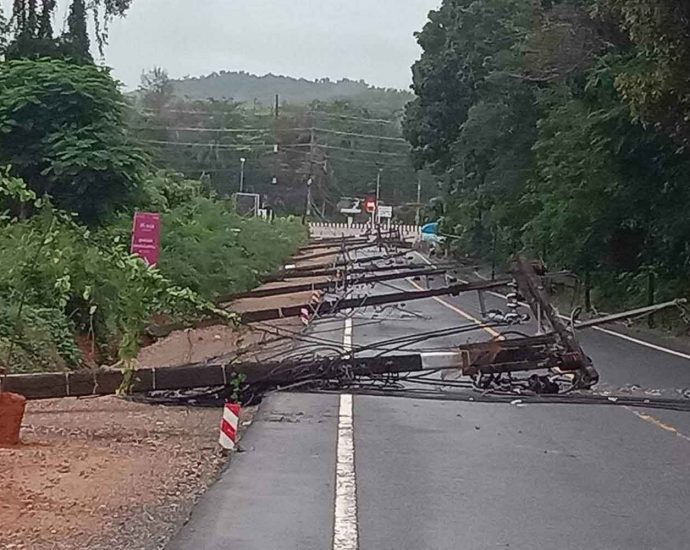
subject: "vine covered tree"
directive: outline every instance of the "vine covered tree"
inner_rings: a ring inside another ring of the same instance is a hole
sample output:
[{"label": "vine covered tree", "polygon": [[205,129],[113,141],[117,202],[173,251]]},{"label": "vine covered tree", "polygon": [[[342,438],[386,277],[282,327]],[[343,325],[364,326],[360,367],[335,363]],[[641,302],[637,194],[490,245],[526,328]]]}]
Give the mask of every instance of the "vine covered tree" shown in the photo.
[{"label": "vine covered tree", "polygon": [[424,53],[413,68],[413,88],[417,97],[407,108],[404,127],[417,167],[430,167],[443,184],[444,230],[460,237],[452,242],[464,252],[487,257],[524,251],[589,276],[608,295],[636,299],[647,290],[638,282],[643,273],[655,272],[669,296],[690,288],[690,252],[687,247],[690,221],[679,213],[690,207],[690,153],[687,148],[690,138],[690,6],[675,0],[445,0],[417,37]]},{"label": "vine covered tree", "polygon": [[131,0],[93,0],[89,2],[82,0],[70,0],[67,9],[67,29],[56,37],[50,21],[58,9],[58,0],[14,0],[8,31],[12,34],[6,52],[7,58],[67,57],[74,60],[90,62],[92,60],[90,49],[91,41],[89,37],[87,21],[89,16],[95,24],[94,39],[101,54],[107,41],[109,25],[113,18],[124,16],[131,5]]}]

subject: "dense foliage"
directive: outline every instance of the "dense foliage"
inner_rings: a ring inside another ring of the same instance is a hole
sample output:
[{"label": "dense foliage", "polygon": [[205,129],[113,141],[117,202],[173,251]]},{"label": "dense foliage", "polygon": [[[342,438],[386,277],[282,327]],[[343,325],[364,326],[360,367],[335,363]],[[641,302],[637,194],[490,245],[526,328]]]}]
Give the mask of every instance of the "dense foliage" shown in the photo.
[{"label": "dense foliage", "polygon": [[[174,92],[175,83],[168,78],[165,71],[157,68],[143,75],[141,87],[137,95],[137,113],[133,115],[131,126],[150,149],[158,166],[168,166],[195,178],[206,177],[220,196],[229,196],[238,191],[241,177],[241,159],[244,158],[244,190],[261,194],[269,206],[284,214],[303,214],[305,210],[307,180],[312,179],[313,215],[331,218],[336,215],[341,197],[361,197],[375,189],[378,170],[382,169],[382,197],[391,204],[416,202],[417,175],[409,159],[409,144],[402,138],[400,121],[402,113],[399,102],[393,99],[384,101],[376,108],[359,106],[354,98],[330,102],[314,101],[305,106],[281,100],[278,110],[226,100],[201,100],[179,99]],[[429,178],[422,176],[424,199],[432,193]]]},{"label": "dense foliage", "polygon": [[159,269],[148,269],[141,260],[129,255],[129,229],[132,218],[123,216],[119,222],[96,230],[89,230],[75,222],[73,217],[41,200],[18,179],[6,176],[0,179],[0,197],[32,203],[36,214],[24,222],[6,213],[0,223],[0,304],[0,365],[9,365],[14,371],[74,368],[82,365],[84,351],[97,360],[127,359],[136,356],[143,330],[155,315],[163,314],[177,318],[198,317],[215,312],[211,302],[218,294],[245,290],[257,284],[262,273],[274,269],[290,255],[305,237],[304,228],[297,223],[282,219],[273,224],[258,220],[246,220],[233,213],[227,205],[205,196],[199,182],[185,180],[173,174],[160,173],[145,183],[146,201],[141,208],[155,208],[164,214],[165,238]]},{"label": "dense foliage", "polygon": [[[303,225],[289,220],[245,220],[234,213],[234,204],[219,200],[203,183],[165,172],[152,173],[148,155],[131,139],[126,119],[126,102],[108,70],[93,65],[86,57],[37,57],[35,49],[23,55],[15,49],[8,60],[0,62],[0,336],[0,368],[15,371],[54,370],[119,359],[130,369],[139,347],[144,327],[158,314],[176,319],[195,318],[211,314],[230,320],[226,313],[216,310],[211,301],[219,294],[245,290],[257,284],[262,273],[274,269],[291,255],[306,235]],[[129,253],[132,212],[137,208],[163,213],[164,237],[161,264],[154,270]],[[27,19],[13,22],[35,29],[34,11],[27,11]],[[35,47],[41,40],[34,31],[24,36]],[[74,1],[72,16],[85,5]],[[17,2],[16,10],[33,4]],[[88,3],[89,10],[100,3]],[[19,35],[12,44],[19,46]]]},{"label": "dense foliage", "polygon": [[[88,27],[89,19],[94,27],[93,37],[101,54],[108,37],[108,27],[113,18],[124,16],[131,5],[131,0],[65,0],[64,4],[58,0],[13,0],[11,16],[8,24],[0,25],[0,52],[13,59],[50,57],[67,58],[74,62],[87,63],[92,61],[90,48],[91,44]],[[61,33],[55,34],[53,26],[55,14],[64,10],[67,12],[66,24]]]},{"label": "dense foliage", "polygon": [[83,221],[92,224],[102,220],[120,206],[131,203],[139,188],[147,159],[130,139],[123,120],[123,97],[107,70],[88,64],[76,64],[57,59],[21,60],[0,63],[0,165],[11,166],[13,174],[23,178],[38,195],[50,194],[58,207],[78,214]]},{"label": "dense foliage", "polygon": [[518,251],[540,256],[553,266],[571,268],[592,281],[608,298],[640,303],[649,273],[657,274],[664,294],[676,295],[690,286],[690,219],[684,214],[690,205],[690,152],[686,147],[690,56],[687,8],[672,0],[566,0],[533,2],[529,0],[445,0],[417,37],[424,53],[413,69],[416,99],[408,105],[404,126],[417,166],[429,166],[443,183],[445,209],[443,231],[456,236],[450,242],[464,253],[505,258]]}]

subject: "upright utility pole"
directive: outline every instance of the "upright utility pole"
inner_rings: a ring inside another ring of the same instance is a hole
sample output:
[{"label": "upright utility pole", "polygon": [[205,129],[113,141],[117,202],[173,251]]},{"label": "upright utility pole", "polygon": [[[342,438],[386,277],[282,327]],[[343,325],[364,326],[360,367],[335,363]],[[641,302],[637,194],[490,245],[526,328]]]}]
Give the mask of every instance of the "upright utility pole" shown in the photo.
[{"label": "upright utility pole", "polygon": [[307,192],[306,205],[305,216],[308,218],[312,215],[312,186],[313,180],[311,176],[307,179]]},{"label": "upright utility pole", "polygon": [[380,218],[378,214],[379,210],[379,206],[381,189],[381,180],[383,168],[379,168],[377,173],[376,196],[376,208],[375,212],[373,216],[376,221],[376,224],[379,225],[380,223]]},{"label": "upright utility pole", "polygon": [[279,157],[278,157],[280,149],[279,148],[279,94],[275,94],[274,133],[274,167],[272,181],[272,185],[278,185],[278,175]]},{"label": "upright utility pole", "polygon": [[376,194],[376,196],[377,206],[380,199],[381,183],[381,178],[383,169],[379,167],[377,177]]},{"label": "upright utility pole", "polygon": [[307,182],[307,193],[306,216],[310,217],[312,213],[312,197],[313,171],[315,156],[315,133],[313,125],[313,118],[312,123],[310,131],[310,143],[309,166],[309,174]]},{"label": "upright utility pole", "polygon": [[421,225],[421,173],[417,173],[417,204],[415,220],[417,226]]}]

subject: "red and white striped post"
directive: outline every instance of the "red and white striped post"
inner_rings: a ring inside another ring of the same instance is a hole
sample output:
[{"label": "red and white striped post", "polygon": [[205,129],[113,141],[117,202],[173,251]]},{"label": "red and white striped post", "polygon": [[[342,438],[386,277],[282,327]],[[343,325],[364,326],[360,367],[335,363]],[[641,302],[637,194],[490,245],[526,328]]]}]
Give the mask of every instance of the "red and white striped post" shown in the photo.
[{"label": "red and white striped post", "polygon": [[300,318],[302,322],[305,326],[308,326],[310,322],[311,318],[311,313],[308,308],[301,308],[300,311]]},{"label": "red and white striped post", "polygon": [[222,448],[228,451],[231,451],[235,449],[237,442],[241,406],[236,403],[227,403],[224,408],[223,416],[221,422],[219,443]]}]

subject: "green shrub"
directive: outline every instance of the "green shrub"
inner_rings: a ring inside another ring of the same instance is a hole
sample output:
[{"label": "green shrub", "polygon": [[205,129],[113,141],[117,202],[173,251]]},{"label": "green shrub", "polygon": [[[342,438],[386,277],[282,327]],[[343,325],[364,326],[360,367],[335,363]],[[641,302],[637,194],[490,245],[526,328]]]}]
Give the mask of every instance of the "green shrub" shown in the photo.
[{"label": "green shrub", "polygon": [[159,269],[151,269],[129,253],[131,216],[121,215],[113,225],[93,232],[75,222],[71,216],[36,198],[19,180],[0,175],[0,197],[30,203],[36,214],[25,221],[0,214],[0,327],[0,363],[20,372],[74,368],[80,365],[80,352],[75,342],[76,334],[88,335],[100,352],[103,361],[136,357],[143,329],[157,313],[177,319],[197,318],[215,311],[207,300],[221,294],[249,289],[257,284],[260,274],[277,268],[306,238],[306,229],[295,220],[278,220],[272,223],[257,219],[244,219],[233,212],[230,205],[201,195],[201,184],[177,178],[167,187],[168,176],[160,176],[154,197],[163,207],[163,250]]}]

